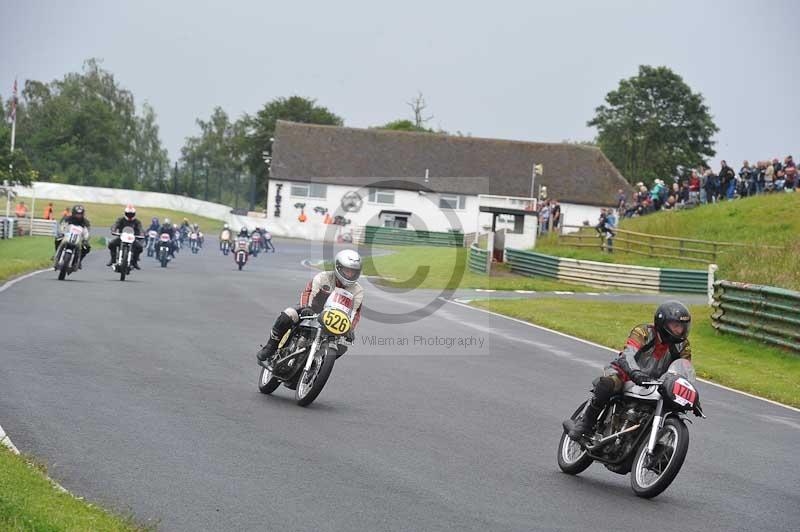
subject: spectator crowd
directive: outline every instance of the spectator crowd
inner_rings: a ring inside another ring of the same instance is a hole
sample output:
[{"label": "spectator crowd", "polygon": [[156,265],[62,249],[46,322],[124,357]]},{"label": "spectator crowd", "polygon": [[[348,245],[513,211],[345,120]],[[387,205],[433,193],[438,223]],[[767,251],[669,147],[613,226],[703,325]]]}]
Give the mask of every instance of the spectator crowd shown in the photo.
[{"label": "spectator crowd", "polygon": [[623,190],[619,190],[616,203],[621,217],[639,216],[661,210],[669,210],[694,207],[701,204],[712,203],[768,193],[793,192],[800,186],[796,164],[790,154],[782,162],[777,158],[757,162],[751,165],[747,160],[743,161],[738,173],[723,160],[719,172],[715,173],[712,169],[706,166],[691,169],[687,177],[675,177],[673,185],[669,186],[661,179],[657,179],[649,190],[642,182],[636,183],[636,190],[632,198],[628,199]]}]

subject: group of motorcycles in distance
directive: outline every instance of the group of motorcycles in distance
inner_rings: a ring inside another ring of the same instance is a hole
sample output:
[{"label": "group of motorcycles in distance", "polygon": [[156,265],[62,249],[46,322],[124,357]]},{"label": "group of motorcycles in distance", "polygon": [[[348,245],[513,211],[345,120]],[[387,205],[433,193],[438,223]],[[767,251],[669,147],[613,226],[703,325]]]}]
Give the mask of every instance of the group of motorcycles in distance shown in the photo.
[{"label": "group of motorcycles in distance", "polygon": [[195,255],[199,253],[203,246],[204,240],[204,235],[200,230],[198,224],[191,224],[185,223],[177,227],[171,232],[153,229],[152,225],[145,235],[145,248],[147,256],[153,258],[160,263],[162,268],[166,268],[171,259],[186,246],[190,249],[191,253]]},{"label": "group of motorcycles in distance", "polygon": [[236,237],[227,224],[225,224],[219,238],[219,247],[223,255],[228,256],[231,252],[240,272],[248,260],[250,256],[257,257],[260,252],[275,252],[275,248],[272,242],[272,234],[264,228],[256,227],[251,234],[243,227]]}]

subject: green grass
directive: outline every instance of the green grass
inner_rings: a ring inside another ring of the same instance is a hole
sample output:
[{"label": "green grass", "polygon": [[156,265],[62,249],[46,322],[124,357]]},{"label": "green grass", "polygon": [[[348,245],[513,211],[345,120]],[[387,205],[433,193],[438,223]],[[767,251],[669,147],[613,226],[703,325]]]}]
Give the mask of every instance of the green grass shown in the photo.
[{"label": "green grass", "polygon": [[[178,211],[156,208],[136,206],[138,217],[146,229],[149,225],[152,217],[158,217],[162,222],[165,217],[169,217],[173,223],[182,221],[185,216],[192,223],[198,223],[204,233],[213,234],[221,231],[224,222]],[[119,205],[81,202],[86,210],[86,216],[90,221],[93,228],[109,228],[118,218],[122,216],[125,205]],[[35,215],[40,218],[48,202],[53,202],[55,219],[60,219],[62,210],[66,207],[70,208],[77,202],[71,201],[36,198]],[[32,199],[20,197],[16,201],[23,200],[30,210]]]},{"label": "green grass", "polygon": [[[736,336],[717,333],[710,323],[710,308],[702,305],[689,307],[694,318],[690,337],[694,365],[700,377],[731,387],[800,408],[800,355]],[[630,331],[637,324],[652,321],[654,305],[549,298],[530,300],[490,300],[474,301],[473,305],[528,321],[598,343],[612,348],[621,350]],[[613,355],[609,352],[609,362]]]},{"label": "green grass", "polygon": [[477,288],[503,290],[513,290],[517,289],[541,291],[569,290],[574,291],[588,291],[597,289],[540,278],[533,278],[511,274],[505,265],[493,266],[494,272],[491,277],[474,273],[468,270],[466,262],[468,249],[464,248],[430,247],[426,246],[393,246],[387,248],[395,251],[391,255],[364,258],[363,274],[384,277],[382,283],[390,286],[408,288],[429,288],[434,289]]},{"label": "green grass", "polygon": [[137,525],[129,518],[122,518],[58,490],[46,477],[42,468],[13,453],[0,444],[0,531],[140,531],[146,529]]},{"label": "green grass", "polygon": [[[662,212],[623,221],[620,227],[628,230],[657,235],[703,240],[775,245],[781,247],[777,250],[758,248],[737,249],[720,254],[717,261],[719,268],[718,278],[800,290],[800,193],[778,193],[672,212]],[[572,258],[648,266],[705,269],[706,265],[675,259],[652,258],[626,253],[607,254],[593,249],[559,246],[554,237],[539,239],[536,248],[537,252]],[[622,244],[617,242],[618,251]],[[661,253],[671,253],[662,249]]]},{"label": "green grass", "polygon": [[[0,240],[0,281],[20,275],[30,271],[51,267],[53,263],[51,259],[54,253],[54,241],[53,237],[37,236],[31,237],[15,237],[11,239]],[[105,247],[105,237],[92,237],[91,242],[93,253]]]}]

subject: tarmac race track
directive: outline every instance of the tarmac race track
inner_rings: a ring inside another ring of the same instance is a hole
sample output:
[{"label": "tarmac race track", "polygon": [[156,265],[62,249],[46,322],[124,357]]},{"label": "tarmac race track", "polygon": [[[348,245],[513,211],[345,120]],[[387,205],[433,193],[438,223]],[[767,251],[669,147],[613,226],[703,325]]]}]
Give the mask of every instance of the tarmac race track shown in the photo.
[{"label": "tarmac race track", "polygon": [[[271,397],[258,393],[254,355],[276,313],[295,301],[314,272],[300,262],[323,257],[319,245],[277,240],[278,253],[254,258],[241,272],[209,242],[198,257],[184,250],[165,271],[143,256],[143,268],[123,283],[104,265],[108,253],[99,249],[88,257],[84,269],[61,283],[52,271],[21,281],[0,294],[3,347],[0,357],[0,422],[20,449],[46,463],[52,477],[76,494],[158,526],[160,530],[475,531],[573,530],[800,531],[799,412],[707,385],[699,385],[708,420],[694,420],[688,457],[677,479],[665,493],[650,502],[633,496],[628,479],[595,464],[577,478],[560,473],[555,458],[562,420],[584,399],[591,382],[611,353],[562,336],[433,298],[429,292],[389,293],[366,283],[368,311],[358,328],[356,344],[337,363],[328,385],[314,404],[306,410],[295,405],[292,392],[282,387]],[[421,310],[431,300],[441,306],[430,316]]]}]

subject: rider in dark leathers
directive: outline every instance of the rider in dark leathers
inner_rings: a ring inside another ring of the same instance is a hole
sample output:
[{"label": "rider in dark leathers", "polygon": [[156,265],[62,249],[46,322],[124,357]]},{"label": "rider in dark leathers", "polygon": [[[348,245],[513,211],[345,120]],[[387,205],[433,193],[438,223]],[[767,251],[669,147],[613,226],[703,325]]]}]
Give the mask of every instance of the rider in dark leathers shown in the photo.
[{"label": "rider in dark leathers", "polygon": [[164,234],[168,234],[170,237],[169,245],[170,249],[170,257],[175,259],[175,244],[174,242],[176,234],[176,229],[170,222],[170,218],[165,218],[164,222],[161,226],[158,231],[159,235]]},{"label": "rider in dark leathers", "polygon": [[[62,223],[80,226],[89,230],[91,227],[90,221],[85,216],[85,208],[81,205],[76,205],[72,208],[70,216],[65,217],[62,221]],[[81,261],[79,264],[82,264],[82,259],[86,257],[91,250],[89,239],[83,239]],[[64,236],[63,234],[59,234],[55,239],[55,249],[56,253],[61,242]]]},{"label": "rider in dark leathers", "polygon": [[[112,227],[111,233],[119,233],[126,227],[131,227],[136,236],[144,236],[144,234],[141,223],[136,217],[136,210],[132,205],[128,205],[125,209],[123,217],[118,218]],[[106,266],[111,266],[116,260],[117,251],[121,241],[118,235],[109,242],[108,248],[110,251],[110,259]],[[132,244],[132,248],[133,254],[131,262],[132,267],[139,270],[138,260],[143,248],[139,241],[135,240]]]},{"label": "rider in dark leathers", "polygon": [[688,338],[691,322],[689,310],[678,301],[667,301],[658,307],[655,313],[653,324],[640,324],[632,330],[620,355],[605,368],[604,375],[596,379],[589,401],[582,417],[576,421],[569,419],[562,423],[570,438],[577,440],[589,434],[594,426],[600,413],[613,395],[622,392],[624,383],[629,380],[638,385],[647,381],[656,380],[664,374],[672,362],[680,357],[691,361],[691,351]]}]

